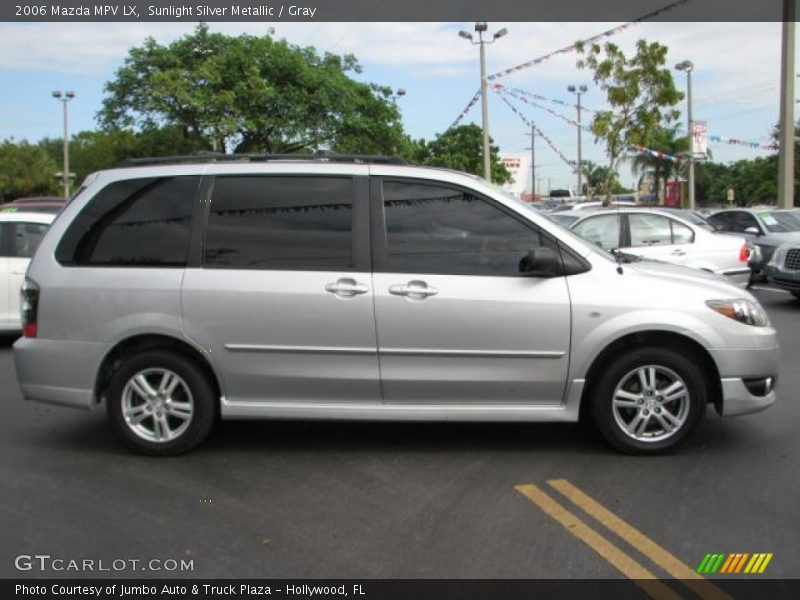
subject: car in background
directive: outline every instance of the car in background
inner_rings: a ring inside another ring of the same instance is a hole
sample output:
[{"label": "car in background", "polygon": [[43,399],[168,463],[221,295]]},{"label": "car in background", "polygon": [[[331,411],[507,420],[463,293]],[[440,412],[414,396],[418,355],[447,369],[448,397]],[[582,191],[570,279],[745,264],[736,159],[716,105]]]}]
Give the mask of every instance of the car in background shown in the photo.
[{"label": "car in background", "polygon": [[553,212],[546,214],[551,220],[568,229],[582,216],[582,213],[574,211],[563,211],[559,212]]},{"label": "car in background", "polygon": [[[792,210],[784,210],[770,207],[726,209],[716,212],[708,217],[708,221],[720,232],[733,233],[746,238],[760,250],[761,257],[764,265],[768,264],[776,248],[787,242],[800,242],[800,215]],[[763,268],[753,273],[755,279],[764,279]]]},{"label": "car in background", "polygon": [[712,272],[739,286],[745,286],[749,283],[751,270],[748,264],[754,249],[747,239],[711,232],[705,226],[674,212],[648,208],[621,208],[617,210],[601,210],[588,212],[569,226],[573,232],[604,249],[645,258],[658,260]]},{"label": "car in background", "polygon": [[774,286],[791,292],[796,298],[800,299],[800,241],[784,243],[773,252],[771,258],[764,266],[763,271],[769,283]]},{"label": "car in background", "polygon": [[53,214],[30,212],[0,212],[0,333],[11,333],[21,331],[20,307],[20,291],[29,262],[49,226],[55,218]]},{"label": "car in background", "polygon": [[48,196],[44,197],[33,197],[19,198],[11,202],[0,205],[0,212],[36,212],[56,214],[59,213],[66,203],[64,197],[53,197]]},{"label": "car in background", "polygon": [[557,207],[553,209],[553,212],[576,211],[604,208],[629,207],[632,207],[636,206],[635,200],[614,200],[606,206],[604,206],[604,201],[591,200],[593,201],[583,201],[566,204]]}]

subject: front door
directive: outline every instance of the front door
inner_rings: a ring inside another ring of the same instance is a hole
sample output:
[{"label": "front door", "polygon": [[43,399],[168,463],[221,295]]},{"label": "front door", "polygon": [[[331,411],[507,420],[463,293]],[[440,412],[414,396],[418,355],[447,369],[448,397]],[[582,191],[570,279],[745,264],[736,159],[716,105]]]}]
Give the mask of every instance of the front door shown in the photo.
[{"label": "front door", "polygon": [[350,173],[326,177],[249,175],[215,177],[208,210],[202,266],[187,269],[181,292],[186,333],[206,349],[222,374],[227,401],[234,404],[281,403],[381,403],[372,290],[369,266],[368,181],[355,171],[366,167],[352,167]]},{"label": "front door", "polygon": [[387,404],[462,405],[536,405],[557,406],[562,403],[569,361],[571,311],[565,276],[543,279],[524,276],[520,271],[520,262],[530,250],[547,245],[557,248],[554,241],[525,220],[492,201],[455,186],[413,180],[387,179],[373,181],[374,293],[383,395]]}]

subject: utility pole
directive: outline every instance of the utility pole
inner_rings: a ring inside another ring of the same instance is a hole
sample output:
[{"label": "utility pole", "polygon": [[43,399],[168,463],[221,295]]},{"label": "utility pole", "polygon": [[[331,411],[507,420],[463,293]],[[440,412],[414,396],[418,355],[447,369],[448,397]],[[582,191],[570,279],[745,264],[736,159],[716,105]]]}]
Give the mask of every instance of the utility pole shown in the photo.
[{"label": "utility pole", "polygon": [[795,0],[783,0],[783,19],[781,57],[781,85],[779,141],[778,204],[780,208],[794,208],[794,134],[795,130],[794,117],[794,83],[795,75],[794,60],[795,46],[794,42],[795,30]]},{"label": "utility pole", "polygon": [[581,95],[589,90],[586,85],[581,85],[577,87],[573,85],[568,86],[568,91],[577,94],[577,180],[577,185],[576,196],[582,196],[582,134]]},{"label": "utility pole", "polygon": [[63,156],[63,170],[62,177],[64,198],[68,199],[70,195],[69,151],[68,124],[68,118],[67,103],[75,97],[75,93],[72,91],[60,92],[62,91],[52,91],[52,97],[62,102],[63,108],[63,146],[62,150]]}]

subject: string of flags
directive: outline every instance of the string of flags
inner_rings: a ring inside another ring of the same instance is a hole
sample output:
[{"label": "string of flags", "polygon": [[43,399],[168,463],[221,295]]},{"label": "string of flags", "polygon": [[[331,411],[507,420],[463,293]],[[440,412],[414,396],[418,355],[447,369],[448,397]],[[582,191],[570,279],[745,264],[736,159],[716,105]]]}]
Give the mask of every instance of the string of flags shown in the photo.
[{"label": "string of flags", "polygon": [[559,157],[562,161],[571,167],[574,167],[574,162],[569,159],[559,150],[548,136],[547,136],[518,110],[508,99],[504,94],[497,92],[499,97],[503,100],[520,119],[525,123],[528,128],[532,129],[536,135],[542,138]]},{"label": "string of flags", "polygon": [[539,109],[543,110],[564,121],[576,127],[579,127],[587,132],[591,132],[589,127],[580,124],[576,121],[549,108],[532,101],[516,93],[516,90],[514,90],[500,86],[493,85],[493,88],[501,94],[507,94],[522,102]]},{"label": "string of flags", "polygon": [[685,157],[677,156],[670,155],[660,151],[651,149],[645,147],[639,146],[635,146],[635,149],[640,153],[646,154],[653,157],[670,161],[671,162],[679,163],[686,159]]},{"label": "string of flags", "polygon": [[757,142],[747,141],[716,135],[709,135],[708,140],[712,142],[727,143],[727,144],[744,146],[755,149],[768,150],[779,150],[779,145],[775,143],[765,144]]},{"label": "string of flags", "polygon": [[[496,89],[507,91],[510,93],[520,94],[535,99],[549,102],[566,107],[578,109],[579,108],[577,104],[573,104],[562,100],[551,98],[536,94],[517,88],[504,86],[503,84],[495,83],[491,85]],[[587,112],[598,112],[593,109],[587,107],[581,104],[580,109]]]},{"label": "string of flags", "polygon": [[604,38],[608,38],[635,25],[639,24],[645,21],[659,16],[665,13],[688,3],[691,0],[677,0],[677,1],[642,16],[632,21],[618,26],[586,39],[582,41],[549,53],[534,59],[488,76],[488,80],[498,79],[539,64],[559,54],[564,54],[575,51],[579,43],[587,44],[591,44]]},{"label": "string of flags", "polygon": [[450,126],[451,129],[457,127],[464,118],[478,101],[481,95],[481,90],[479,89],[474,95],[465,108],[454,121]]}]

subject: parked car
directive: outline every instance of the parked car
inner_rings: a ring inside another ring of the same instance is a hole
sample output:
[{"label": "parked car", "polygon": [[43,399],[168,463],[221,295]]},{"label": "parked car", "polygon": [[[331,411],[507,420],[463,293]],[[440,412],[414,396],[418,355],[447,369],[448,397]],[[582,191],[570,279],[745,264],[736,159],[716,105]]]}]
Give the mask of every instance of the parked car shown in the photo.
[{"label": "parked car", "polygon": [[674,448],[691,434],[710,402],[724,416],[757,412],[774,403],[779,350],[777,336],[757,298],[711,274],[660,262],[617,262],[609,255],[488,184],[465,174],[375,159],[337,156],[294,158],[144,165],[108,170],[91,176],[48,231],[30,266],[23,289],[23,337],[13,345],[17,378],[26,399],[91,409],[104,404],[114,431],[137,452],[160,455],[180,454],[202,442],[217,419],[269,418],[481,421],[577,421],[580,415],[592,421],[609,442],[625,452],[652,453]]},{"label": "parked car", "polygon": [[[794,211],[777,209],[773,207],[760,207],[756,208],[742,208],[721,210],[709,216],[708,220],[720,231],[733,233],[745,237],[759,248],[763,264],[769,263],[775,249],[786,242],[800,241],[800,217]],[[754,273],[754,279],[764,279],[763,269]]]},{"label": "parked car", "polygon": [[579,212],[573,211],[564,211],[560,212],[550,212],[546,214],[550,219],[568,229],[583,215]]},{"label": "parked car", "polygon": [[796,298],[800,299],[800,241],[795,242],[788,242],[781,245],[774,251],[769,261],[764,265],[764,273],[769,283],[776,287],[784,289],[791,292]]},{"label": "parked car", "polygon": [[649,208],[624,208],[626,209],[591,211],[570,225],[572,231],[605,250],[616,250],[645,258],[654,259],[712,272],[727,279],[737,285],[746,286],[750,279],[751,271],[748,265],[753,248],[745,239],[712,232],[703,224],[698,224],[691,219],[673,212]]},{"label": "parked car", "polygon": [[0,212],[17,212],[21,211],[28,212],[42,212],[56,214],[62,209],[65,204],[65,199],[62,197],[33,197],[19,198],[11,202],[0,205]]},{"label": "parked car", "polygon": [[21,212],[0,212],[0,283],[0,332],[7,334],[21,331],[20,308],[20,290],[28,264],[54,217],[50,214]]},{"label": "parked car", "polygon": [[[604,201],[590,200],[583,201],[565,204],[557,207],[553,209],[553,212],[575,211],[584,210],[593,210],[601,208],[604,208]],[[605,208],[628,207],[636,206],[635,200],[614,200]]]}]

